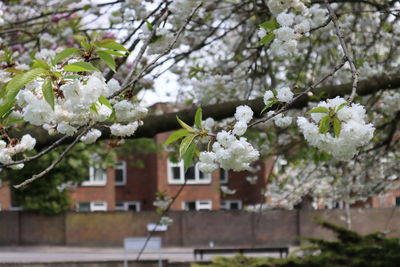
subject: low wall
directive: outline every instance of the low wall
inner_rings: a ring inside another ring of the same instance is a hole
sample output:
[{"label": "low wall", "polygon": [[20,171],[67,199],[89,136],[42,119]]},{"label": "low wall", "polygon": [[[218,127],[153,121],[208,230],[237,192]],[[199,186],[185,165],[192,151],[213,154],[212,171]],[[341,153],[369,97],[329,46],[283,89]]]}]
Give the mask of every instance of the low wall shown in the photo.
[{"label": "low wall", "polygon": [[[212,242],[216,246],[283,246],[299,244],[298,236],[311,237],[333,238],[332,233],[322,228],[313,221],[316,216],[334,223],[345,226],[345,214],[343,210],[319,210],[315,211],[299,210],[294,211],[272,210],[261,213],[252,213],[244,211],[210,211],[192,212],[178,211],[170,212],[169,216],[173,219],[173,223],[166,232],[160,232],[155,235],[161,236],[165,247],[196,247],[207,246]],[[15,245],[56,245],[79,246],[109,246],[121,247],[124,237],[142,237],[147,235],[146,224],[156,222],[159,216],[154,212],[111,212],[77,213],[73,212],[54,216],[46,216],[23,212],[0,212],[0,245],[6,246]],[[391,208],[389,209],[351,209],[352,229],[364,234],[384,230],[389,230],[392,236],[400,236],[400,208]]]}]

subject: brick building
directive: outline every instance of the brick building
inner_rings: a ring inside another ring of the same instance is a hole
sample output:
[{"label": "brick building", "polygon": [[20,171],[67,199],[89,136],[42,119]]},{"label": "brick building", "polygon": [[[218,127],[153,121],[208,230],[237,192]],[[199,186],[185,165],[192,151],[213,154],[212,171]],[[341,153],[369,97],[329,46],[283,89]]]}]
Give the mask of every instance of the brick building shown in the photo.
[{"label": "brick building", "polygon": [[[206,174],[199,171],[196,164],[184,173],[183,163],[173,163],[168,160],[167,152],[162,152],[139,156],[144,164],[144,168],[137,167],[128,157],[121,158],[115,169],[103,170],[99,168],[91,167],[88,180],[72,190],[71,195],[76,210],[81,211],[118,210],[131,210],[135,211],[154,210],[153,204],[156,199],[156,193],[165,191],[168,196],[173,196],[181,189],[186,178],[186,184],[171,207],[172,210],[207,210],[230,209],[241,209],[247,205],[253,205],[265,201],[259,191],[266,186],[269,171],[272,165],[260,161],[260,169],[257,173],[258,179],[253,185],[247,182],[246,177],[253,174],[246,172],[227,172],[223,170],[218,170],[211,174]],[[154,142],[163,143],[167,138],[169,134],[165,133],[156,135]],[[231,190],[236,190],[235,194],[225,194],[218,189],[222,186],[226,186]]]}]

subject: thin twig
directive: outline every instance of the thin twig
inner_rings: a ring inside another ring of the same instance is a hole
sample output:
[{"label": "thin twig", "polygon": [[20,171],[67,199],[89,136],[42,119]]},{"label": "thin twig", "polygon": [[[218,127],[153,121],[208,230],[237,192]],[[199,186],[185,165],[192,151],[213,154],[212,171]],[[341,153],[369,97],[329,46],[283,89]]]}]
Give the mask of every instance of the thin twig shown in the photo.
[{"label": "thin twig", "polygon": [[159,226],[161,222],[162,217],[165,216],[170,209],[173,204],[183,190],[187,183],[187,179],[185,179],[184,182],[179,189],[165,210],[163,210],[160,216],[160,218],[154,228],[149,232],[145,241],[142,247],[137,256],[136,261],[139,261],[141,256],[143,253],[149,241],[154,233],[155,233],[157,226]]},{"label": "thin twig", "polygon": [[153,28],[150,34],[140,49],[139,53],[138,54],[134,60],[130,71],[123,83],[122,86],[125,87],[129,82],[136,70],[137,66],[142,58],[147,48],[148,47],[155,36],[158,28],[161,23],[166,17],[168,14],[168,10],[166,10],[159,20],[153,26]]},{"label": "thin twig", "polygon": [[143,74],[162,57],[169,53],[170,52],[182,33],[193,17],[199,8],[201,7],[202,3],[195,8],[186,20],[185,24],[182,26],[176,35],[174,39],[170,44],[166,50],[160,54],[154,59],[145,67],[144,67],[134,79],[125,86],[107,98],[110,99],[122,93],[123,91],[132,86],[142,77]]},{"label": "thin twig", "polygon": [[66,155],[77,143],[83,135],[87,133],[87,131],[91,129],[94,125],[89,125],[79,134],[71,144],[67,146],[67,147],[53,163],[44,170],[38,174],[34,175],[30,178],[19,184],[14,186],[17,189],[29,184],[42,177],[51,171]]},{"label": "thin twig", "polygon": [[11,163],[0,165],[0,168],[2,168],[10,166],[28,162],[41,157],[42,156],[46,154],[55,148],[59,145],[66,139],[70,136],[68,136],[65,135],[53,143],[45,149],[33,156],[25,158],[22,160],[16,161]]},{"label": "thin twig", "polygon": [[336,34],[338,38],[345,57],[349,63],[351,69],[353,82],[352,83],[352,91],[349,98],[348,99],[349,102],[352,102],[356,94],[357,87],[359,74],[352,58],[351,58],[346,46],[342,33],[340,29],[340,26],[338,22],[338,18],[329,3],[329,0],[324,0],[327,8],[334,24],[335,26]]},{"label": "thin twig", "polygon": [[281,113],[285,111],[298,99],[302,96],[313,90],[330,77],[334,75],[338,70],[342,68],[347,61],[348,60],[344,57],[340,63],[330,72],[322,77],[319,81],[310,86],[309,88],[298,95],[285,105],[279,110],[275,112],[274,113],[274,114],[265,118],[258,120],[257,120],[250,124],[249,125],[248,127],[252,127],[256,125],[267,121],[271,119]]}]

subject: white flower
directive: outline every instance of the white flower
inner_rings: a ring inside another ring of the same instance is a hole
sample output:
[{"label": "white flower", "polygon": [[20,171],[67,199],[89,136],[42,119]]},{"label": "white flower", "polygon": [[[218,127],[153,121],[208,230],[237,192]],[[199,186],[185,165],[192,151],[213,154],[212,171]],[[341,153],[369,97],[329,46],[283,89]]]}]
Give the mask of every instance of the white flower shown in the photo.
[{"label": "white flower", "polygon": [[298,37],[295,33],[294,29],[285,26],[274,30],[274,34],[275,34],[277,39],[283,41],[287,41],[285,42],[292,40],[299,38]]},{"label": "white flower", "polygon": [[286,103],[291,101],[293,97],[294,94],[293,93],[289,87],[282,87],[277,89],[277,99],[282,102],[286,102]]},{"label": "white flower", "polygon": [[234,128],[232,132],[234,134],[238,136],[241,136],[246,132],[247,128],[247,123],[246,123],[243,121],[237,121],[234,126]]},{"label": "white flower", "polygon": [[212,118],[207,118],[206,120],[202,121],[202,126],[207,130],[211,132],[213,127],[216,125],[214,124],[216,124],[214,119]]},{"label": "white flower", "polygon": [[24,150],[32,150],[36,144],[36,139],[31,136],[30,134],[27,134],[23,136],[20,142],[20,143],[24,148]]},{"label": "white flower", "polygon": [[289,127],[292,122],[292,117],[288,116],[284,117],[282,114],[278,114],[278,115],[274,117],[274,121],[276,125],[277,126],[283,128]]},{"label": "white flower", "polygon": [[272,91],[271,90],[267,90],[264,95],[264,103],[267,107],[272,101],[270,99],[274,98],[274,95]]},{"label": "white flower", "polygon": [[62,122],[58,124],[56,129],[57,129],[58,132],[69,136],[73,136],[77,131],[78,130],[74,127],[65,122]]},{"label": "white flower", "polygon": [[282,26],[291,26],[293,24],[294,20],[294,14],[290,13],[280,13],[276,18],[278,23]]},{"label": "white flower", "polygon": [[95,142],[100,137],[102,133],[97,129],[91,129],[91,130],[86,133],[86,134],[82,136],[80,140],[84,143],[87,144],[91,144]]},{"label": "white flower", "polygon": [[243,121],[247,123],[253,118],[253,112],[250,107],[249,107],[245,105],[241,105],[243,106],[238,106],[236,109],[235,115],[236,120],[241,121]]},{"label": "white flower", "polygon": [[122,136],[120,137],[130,136],[134,134],[134,133],[137,129],[139,125],[138,122],[134,122],[126,125],[122,125],[118,123],[116,123],[110,126],[111,134],[115,136]]}]

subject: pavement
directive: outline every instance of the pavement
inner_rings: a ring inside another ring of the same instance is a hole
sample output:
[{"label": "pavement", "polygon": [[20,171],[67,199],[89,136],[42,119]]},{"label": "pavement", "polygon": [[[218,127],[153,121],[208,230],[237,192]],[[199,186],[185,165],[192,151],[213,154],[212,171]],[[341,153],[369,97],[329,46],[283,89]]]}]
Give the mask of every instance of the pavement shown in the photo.
[{"label": "pavement", "polygon": [[[124,257],[124,252],[123,248],[110,248],[88,247],[42,246],[22,246],[11,247],[0,247],[0,263],[26,263],[71,262],[104,261],[123,261]],[[156,260],[160,257],[171,262],[181,262],[194,261],[193,252],[193,248],[164,248],[160,250],[145,250],[140,259],[143,260]],[[278,257],[278,254],[252,253],[247,256],[264,257],[268,256],[273,257]],[[137,252],[129,252],[127,255],[128,260],[135,260],[137,256]],[[204,261],[209,261],[216,255],[204,255]],[[234,256],[234,254],[221,254],[221,256]]]}]

